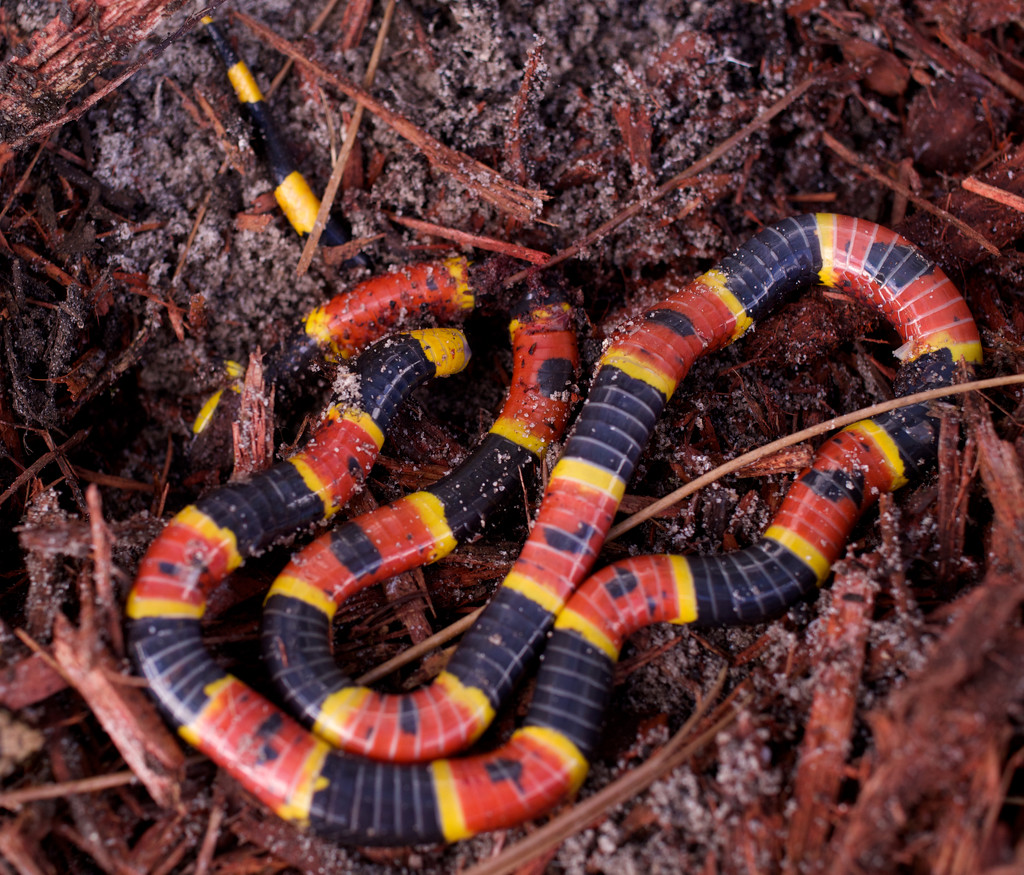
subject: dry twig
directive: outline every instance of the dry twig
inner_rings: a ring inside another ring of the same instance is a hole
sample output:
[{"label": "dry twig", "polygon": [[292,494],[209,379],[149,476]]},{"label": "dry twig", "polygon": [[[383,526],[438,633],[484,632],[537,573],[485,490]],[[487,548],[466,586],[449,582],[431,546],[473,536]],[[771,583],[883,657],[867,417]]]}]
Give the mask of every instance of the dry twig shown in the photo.
[{"label": "dry twig", "polygon": [[772,442],[733,459],[650,504],[645,510],[637,513],[612,528],[608,536],[608,541],[614,539],[708,485],[768,455],[811,438],[849,425],[859,420],[873,416],[917,402],[937,399],[961,393],[1024,383],[1024,375],[1011,375],[1003,377],[975,381],[931,390],[895,399],[831,419]]},{"label": "dry twig", "polygon": [[[321,236],[328,219],[346,168],[355,145],[363,113],[363,107],[360,103],[356,109],[349,123],[344,143],[333,168],[316,216],[315,223],[306,240],[297,268],[297,274],[301,276],[306,272],[312,261]],[[368,90],[372,86],[390,27],[395,7],[395,0],[388,0],[371,58],[363,82],[363,87]]]}]

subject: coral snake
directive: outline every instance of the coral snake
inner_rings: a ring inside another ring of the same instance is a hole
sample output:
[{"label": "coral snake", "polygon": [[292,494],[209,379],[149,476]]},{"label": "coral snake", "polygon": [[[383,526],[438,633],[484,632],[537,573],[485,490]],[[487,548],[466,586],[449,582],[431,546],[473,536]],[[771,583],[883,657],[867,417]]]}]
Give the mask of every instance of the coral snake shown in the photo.
[{"label": "coral snake", "polygon": [[[340,752],[216,665],[201,645],[199,625],[207,593],[244,559],[286,532],[334,514],[371,464],[398,396],[420,377],[461,367],[466,354],[457,335],[437,329],[386,340],[359,359],[361,404],[345,412],[337,406],[304,452],[241,485],[218,489],[175,517],[145,555],[127,606],[131,646],[136,665],[181,733],[281,816],[343,841],[374,845],[451,841],[532,818],[576,791],[594,752],[619,650],[630,633],[652,622],[711,625],[767,621],[812,592],[825,580],[860,515],[879,497],[920,475],[936,458],[939,415],[930,403],[918,403],[851,425],[827,441],[790,489],[762,540],[747,549],[716,556],[645,556],[614,563],[589,577],[631,475],[660,413],[697,357],[732,343],[792,291],[816,282],[847,292],[881,312],[901,337],[897,395],[951,383],[959,366],[981,362],[981,344],[967,304],[944,273],[907,240],[871,222],[826,213],[786,219],[759,232],[730,256],[656,305],[607,347],[562,456],[553,469],[530,536],[497,593],[434,683],[408,696],[386,696],[347,685],[330,660],[330,621],[338,603],[364,585],[440,556],[482,524],[500,482],[542,451],[566,417],[574,358],[565,306],[557,299],[530,299],[512,321],[516,371],[506,406],[475,457],[436,485],[325,534],[297,555],[275,582],[267,601],[266,658],[286,698],[315,730],[348,749]],[[493,752],[447,759],[478,737],[550,634],[524,726]],[[306,324],[294,361],[374,322],[339,296]],[[369,281],[360,294],[381,312],[415,306],[438,312],[445,307],[402,297],[426,286],[395,274],[386,293]],[[452,289],[429,301],[469,296],[463,268],[423,267],[430,276],[456,276]]]},{"label": "coral snake", "polygon": [[[535,816],[579,787],[594,749],[614,661],[625,636],[648,622],[719,624],[768,620],[823,582],[857,518],[882,492],[901,487],[935,459],[939,423],[930,404],[919,403],[852,425],[828,441],[793,486],[760,543],[724,556],[657,556],[626,560],[598,572],[570,599],[595,562],[634,466],[663,407],[698,355],[728,345],[791,290],[814,282],[841,289],[882,311],[903,340],[896,392],[903,394],[952,381],[958,362],[979,363],[982,349],[966,302],[941,270],[901,237],[870,222],[826,214],[788,219],[761,231],[722,262],[654,307],[606,350],[571,437],[553,470],[535,524],[511,572],[429,692],[383,699],[365,691],[333,693],[332,718],[356,724],[371,741],[378,734],[399,757],[460,746],[477,737],[555,625],[525,724],[494,753],[422,763],[381,762],[335,750],[257,694],[219,669],[198,644],[204,593],[272,532],[310,520],[308,493],[292,475],[271,496],[264,486],[286,462],[244,487],[228,486],[178,515],[144,558],[128,607],[133,653],[140,670],[180,732],[282,816],[344,840],[371,844],[451,841]],[[376,560],[356,548],[336,556],[332,536],[314,543],[309,563],[296,558],[268,604],[276,611],[298,610],[271,623],[271,641],[293,628],[326,636],[335,595],[346,597],[358,583],[334,585],[338,569],[357,579],[359,562],[384,564],[401,551],[401,539],[372,541],[367,522],[342,527],[341,543],[375,545]],[[303,705],[308,669],[327,644],[313,642],[290,694]],[[455,732],[438,725],[436,707],[459,713]],[[438,518],[417,508],[407,516],[429,528]],[[338,702],[355,702],[348,717]]]}]

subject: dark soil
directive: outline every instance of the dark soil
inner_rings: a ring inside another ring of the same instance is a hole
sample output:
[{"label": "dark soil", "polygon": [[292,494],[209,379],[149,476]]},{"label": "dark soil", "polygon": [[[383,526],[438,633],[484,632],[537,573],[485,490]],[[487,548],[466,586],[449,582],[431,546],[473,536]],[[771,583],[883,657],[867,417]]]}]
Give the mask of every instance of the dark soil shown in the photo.
[{"label": "dark soil", "polygon": [[[213,50],[189,19],[199,5],[140,1],[116,27],[92,3],[13,0],[0,7],[0,699],[0,873],[462,870],[491,859],[531,827],[447,847],[376,851],[335,848],[282,825],[202,759],[165,744],[158,764],[140,745],[160,732],[122,654],[121,609],[140,556],[168,517],[230,474],[231,451],[194,445],[189,424],[220,377],[220,362],[273,346],[305,312],[362,275],[315,258],[308,275],[295,276],[301,243],[272,206],[271,188]],[[806,211],[845,212],[895,227],[935,258],[963,288],[983,334],[986,377],[1024,372],[1024,140],[1024,9],[1018,0],[818,0],[502,3],[497,0],[399,3],[372,93],[422,132],[528,189],[546,192],[516,211],[495,203],[480,175],[461,181],[369,112],[338,203],[378,270],[460,250],[454,242],[401,225],[402,216],[555,254],[639,201],[645,207],[550,271],[576,291],[586,372],[616,325],[654,300],[673,278],[697,275],[766,223]],[[1024,445],[1022,389],[1009,385],[951,407],[939,471],[902,491],[862,523],[832,587],[772,625],[702,634],[657,627],[635,636],[620,668],[606,744],[580,796],[585,798],[654,755],[699,704],[726,725],[648,788],[522,865],[522,872],[1008,872],[1024,869],[1021,763],[1024,713]],[[890,397],[892,335],[879,319],[836,295],[811,289],[728,350],[701,361],[666,413],[625,501],[633,510],[735,455],[832,416]],[[484,602],[526,534],[522,506],[417,581],[365,593],[343,611],[345,667],[358,675]],[[508,364],[501,315],[483,312],[467,324],[475,361],[466,375],[421,391],[393,434],[358,510],[426,483],[468,452],[500,406]],[[731,476],[606,547],[606,559],[644,551],[719,552],[755,541],[802,461],[777,457],[756,476]],[[315,190],[322,190],[354,103],[301,65],[286,77],[270,104]],[[316,12],[299,4],[252,0],[242,9],[332,71],[362,81],[382,11],[351,0],[316,36],[302,38]],[[281,548],[248,564],[211,612],[209,634],[227,663],[253,663],[261,592],[288,558]],[[274,448],[287,453],[323,400],[317,382],[277,388]],[[657,189],[809,79],[812,87],[667,195]],[[264,85],[285,60],[223,8],[217,13]],[[168,795],[131,783],[87,783],[148,764]],[[442,662],[432,657],[394,682],[417,684]],[[703,701],[724,666],[726,703]],[[511,706],[486,741],[492,745],[517,719]]]}]

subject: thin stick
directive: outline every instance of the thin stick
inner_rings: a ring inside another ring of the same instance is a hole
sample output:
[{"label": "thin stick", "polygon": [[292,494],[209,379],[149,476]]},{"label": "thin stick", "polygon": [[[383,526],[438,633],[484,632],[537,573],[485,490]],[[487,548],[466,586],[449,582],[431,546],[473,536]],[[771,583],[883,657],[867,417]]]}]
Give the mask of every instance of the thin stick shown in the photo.
[{"label": "thin stick", "polygon": [[155,484],[138,481],[127,478],[86,469],[76,465],[73,469],[76,476],[80,479],[90,483],[94,483],[104,486],[127,491],[148,492],[152,493],[156,492]]},{"label": "thin stick", "polygon": [[3,207],[0,211],[0,223],[3,220],[14,201],[20,193],[31,174],[42,152],[46,147],[48,141],[44,140],[40,144],[21,177],[15,185]]},{"label": "thin stick", "polygon": [[777,451],[819,435],[851,424],[860,420],[912,404],[958,394],[1004,386],[1024,383],[1024,374],[1017,374],[933,389],[874,405],[824,422],[772,442],[729,461],[658,500],[612,528],[606,541],[614,539],[708,485],[745,466]]},{"label": "thin stick", "polygon": [[491,237],[476,235],[421,220],[388,213],[389,218],[396,223],[427,234],[440,237],[475,248],[499,253],[538,265],[545,265],[550,257],[547,253],[530,248],[508,243]]},{"label": "thin stick", "polygon": [[938,35],[940,40],[980,73],[1001,87],[1020,102],[1024,102],[1024,86],[991,63],[981,54],[946,30],[940,25]]},{"label": "thin stick", "polygon": [[170,286],[176,286],[181,273],[187,261],[191,248],[202,222],[204,219],[213,193],[213,189],[208,189],[200,204],[195,218],[180,255],[175,269],[170,280]]},{"label": "thin stick", "polygon": [[[342,148],[335,163],[318,210],[315,222],[306,240],[296,271],[299,276],[305,275],[310,265],[329,216],[347,164],[354,147],[365,108],[359,103],[353,113]],[[368,90],[372,85],[379,65],[387,35],[392,21],[396,4],[395,0],[389,0],[383,18],[363,82],[363,87]]]},{"label": "thin stick", "polygon": [[470,628],[483,611],[483,606],[469,614],[364,674],[355,680],[357,684],[366,685],[377,681],[435,649],[440,647]]},{"label": "thin stick", "polygon": [[966,177],[961,184],[964,189],[980,196],[1004,205],[1019,212],[1024,213],[1024,198],[1005,189],[983,182],[975,177]]},{"label": "thin stick", "polygon": [[138,783],[138,779],[132,771],[128,770],[111,774],[24,788],[0,793],[0,808],[15,810],[25,804],[45,800],[63,798],[70,795],[98,792],[106,789]]},{"label": "thin stick", "polygon": [[7,501],[22,485],[30,480],[49,464],[82,442],[89,435],[89,429],[81,429],[61,445],[44,454],[34,461],[31,465],[21,472],[4,492],[0,496],[0,505]]}]

